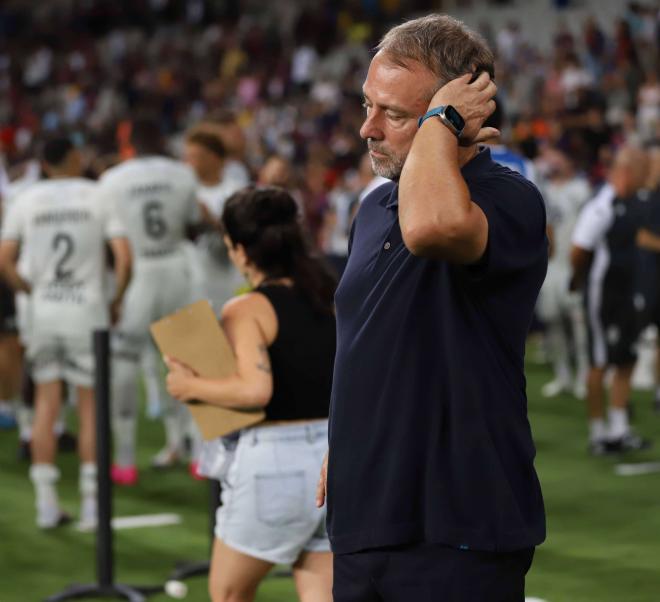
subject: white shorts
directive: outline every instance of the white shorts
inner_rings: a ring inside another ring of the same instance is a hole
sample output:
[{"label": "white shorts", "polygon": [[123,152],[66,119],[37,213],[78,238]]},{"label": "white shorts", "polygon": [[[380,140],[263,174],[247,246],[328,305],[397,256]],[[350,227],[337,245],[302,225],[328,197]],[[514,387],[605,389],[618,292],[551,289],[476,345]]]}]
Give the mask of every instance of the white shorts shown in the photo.
[{"label": "white shorts", "polygon": [[16,306],[16,322],[20,341],[24,347],[28,347],[29,336],[31,332],[31,315],[30,296],[22,292],[16,294],[15,300]]},{"label": "white shorts", "polygon": [[91,333],[87,340],[83,338],[76,339],[57,336],[31,336],[28,342],[27,357],[30,363],[32,379],[38,384],[56,381],[64,381],[73,386],[88,387],[94,387],[94,359],[92,347],[92,337]]},{"label": "white shorts", "polygon": [[134,274],[124,299],[119,323],[113,333],[113,352],[133,361],[137,362],[142,349],[150,339],[149,328],[150,324],[190,303],[193,297],[192,284],[189,261],[183,252],[177,252],[162,258],[137,260],[134,269]]},{"label": "white shorts", "polygon": [[326,510],[315,506],[315,493],[323,460],[328,448],[328,424],[326,419],[299,424],[266,426],[243,430],[234,448],[230,439],[217,440],[206,446],[205,454],[207,461],[210,449],[215,449],[213,461],[216,467],[214,478],[220,478],[222,488],[221,505],[216,514],[215,535],[228,546],[249,556],[276,564],[293,564],[303,551],[330,552],[330,545],[325,526]]}]

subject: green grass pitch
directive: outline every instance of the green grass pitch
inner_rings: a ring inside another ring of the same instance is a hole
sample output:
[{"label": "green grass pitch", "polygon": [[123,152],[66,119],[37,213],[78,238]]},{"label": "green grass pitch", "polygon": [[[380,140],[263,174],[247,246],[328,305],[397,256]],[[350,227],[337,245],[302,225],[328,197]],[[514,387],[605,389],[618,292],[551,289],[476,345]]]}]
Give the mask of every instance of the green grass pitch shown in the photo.
[{"label": "green grass pitch", "polygon": [[[539,395],[541,384],[549,379],[548,367],[527,365],[530,418],[538,450],[537,466],[545,495],[549,537],[538,551],[527,582],[527,595],[553,602],[660,602],[660,474],[625,477],[614,476],[615,458],[595,459],[586,455],[586,430],[583,405],[568,395],[547,401]],[[36,602],[74,582],[90,582],[94,576],[94,537],[68,528],[41,534],[33,524],[33,498],[26,465],[15,462],[16,432],[0,433],[0,602]],[[203,560],[208,552],[207,484],[191,480],[183,468],[169,472],[141,471],[141,482],[137,488],[115,490],[115,516],[169,512],[181,513],[182,525],[119,531],[115,535],[116,579],[123,583],[152,584],[162,582],[178,560]],[[635,394],[636,426],[641,433],[657,440],[654,450],[627,457],[627,461],[660,460],[660,417],[651,413],[649,392]],[[74,456],[65,454],[59,460],[63,475],[60,487],[64,508],[77,509],[77,474]],[[257,602],[288,602],[296,599],[290,578],[273,576],[264,582],[258,593]],[[162,424],[144,420],[141,424],[141,465],[145,467],[163,440]],[[189,602],[208,600],[204,577],[189,580]],[[155,602],[170,600],[163,594],[149,598]]]}]

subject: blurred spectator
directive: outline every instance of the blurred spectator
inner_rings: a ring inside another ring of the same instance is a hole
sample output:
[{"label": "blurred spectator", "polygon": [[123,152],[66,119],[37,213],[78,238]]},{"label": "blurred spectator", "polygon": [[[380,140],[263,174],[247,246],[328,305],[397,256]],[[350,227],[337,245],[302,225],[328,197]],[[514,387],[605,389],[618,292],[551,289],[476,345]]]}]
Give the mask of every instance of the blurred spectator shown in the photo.
[{"label": "blurred spectator", "polygon": [[[296,198],[305,208],[305,217],[317,241],[321,243],[325,211],[345,187],[346,175],[358,165],[365,146],[356,134],[363,115],[358,105],[371,50],[392,19],[400,19],[411,6],[400,2],[338,0],[321,8],[299,3],[211,2],[199,0],[124,3],[54,1],[44,3],[5,2],[0,11],[0,143],[11,180],[23,162],[35,155],[34,139],[44,131],[70,130],[84,152],[89,175],[98,176],[105,168],[131,155],[128,139],[132,114],[149,112],[159,118],[173,155],[183,153],[183,133],[193,125],[220,137],[227,151],[221,179],[245,186],[276,156],[289,163],[287,181],[300,191]],[[658,139],[658,12],[650,1],[623,5],[616,23],[587,17],[580,32],[563,12],[550,48],[543,52],[515,19],[498,31],[485,20],[481,29],[498,51],[498,96],[504,101],[509,127],[504,136],[512,150],[532,161],[547,142],[570,154],[594,184],[602,183],[608,160],[619,145],[636,141],[650,143]]]}]

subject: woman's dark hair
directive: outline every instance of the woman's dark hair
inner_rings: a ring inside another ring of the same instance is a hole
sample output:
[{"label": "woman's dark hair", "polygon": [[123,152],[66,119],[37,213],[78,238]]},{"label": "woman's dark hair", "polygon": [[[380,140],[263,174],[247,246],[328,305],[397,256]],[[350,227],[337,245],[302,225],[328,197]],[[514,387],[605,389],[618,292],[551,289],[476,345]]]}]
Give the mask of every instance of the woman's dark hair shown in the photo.
[{"label": "woman's dark hair", "polygon": [[291,278],[296,286],[309,300],[318,312],[332,313],[336,279],[320,257],[314,254],[298,216],[298,206],[289,193],[279,187],[248,187],[235,193],[226,201],[221,219],[224,230],[234,245],[242,244],[248,258],[268,279]]}]

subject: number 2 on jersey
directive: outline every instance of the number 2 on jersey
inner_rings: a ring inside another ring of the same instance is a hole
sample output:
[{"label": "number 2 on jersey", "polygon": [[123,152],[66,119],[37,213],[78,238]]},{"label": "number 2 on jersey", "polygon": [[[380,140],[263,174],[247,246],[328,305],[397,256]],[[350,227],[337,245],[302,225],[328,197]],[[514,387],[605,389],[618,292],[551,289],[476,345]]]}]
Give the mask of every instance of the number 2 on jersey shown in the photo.
[{"label": "number 2 on jersey", "polygon": [[55,252],[60,254],[59,258],[55,266],[55,279],[58,281],[70,279],[73,275],[73,269],[65,269],[65,264],[70,258],[74,251],[75,246],[74,241],[71,235],[66,233],[57,233],[53,239],[52,247]]},{"label": "number 2 on jersey", "polygon": [[150,238],[159,239],[163,237],[167,231],[167,225],[163,216],[163,208],[162,203],[156,200],[147,201],[143,207],[143,216],[145,231]]}]

